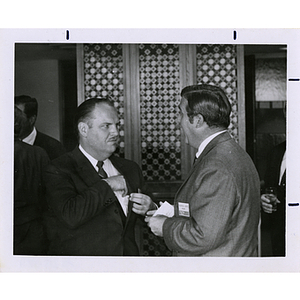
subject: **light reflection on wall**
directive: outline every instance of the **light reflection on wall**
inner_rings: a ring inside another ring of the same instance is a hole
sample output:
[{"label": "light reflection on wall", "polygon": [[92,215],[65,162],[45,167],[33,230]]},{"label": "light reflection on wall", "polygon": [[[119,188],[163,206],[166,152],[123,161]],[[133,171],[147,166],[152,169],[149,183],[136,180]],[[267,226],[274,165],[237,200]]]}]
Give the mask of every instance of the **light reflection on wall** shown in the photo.
[{"label": "light reflection on wall", "polygon": [[255,71],[256,101],[282,101],[286,100],[286,58],[257,58]]}]

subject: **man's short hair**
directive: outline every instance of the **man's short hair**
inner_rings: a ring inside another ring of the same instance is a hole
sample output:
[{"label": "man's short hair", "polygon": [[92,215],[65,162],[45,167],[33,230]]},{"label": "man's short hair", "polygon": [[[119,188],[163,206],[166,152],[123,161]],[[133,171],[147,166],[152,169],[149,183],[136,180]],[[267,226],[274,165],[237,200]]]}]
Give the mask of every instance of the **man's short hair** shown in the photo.
[{"label": "man's short hair", "polygon": [[181,92],[181,96],[187,100],[188,102],[186,109],[189,120],[192,122],[193,117],[201,114],[209,127],[217,127],[226,128],[229,126],[230,122],[231,105],[224,91],[220,87],[212,85],[204,84],[194,85],[185,87]]},{"label": "man's short hair", "polygon": [[33,116],[37,116],[38,110],[38,103],[36,99],[26,95],[15,96],[15,105],[24,104],[24,112],[26,115],[28,119]]},{"label": "man's short hair", "polygon": [[81,122],[87,122],[89,125],[89,120],[91,119],[92,115],[93,112],[96,106],[96,105],[104,103],[112,107],[114,107],[114,105],[112,101],[107,97],[102,97],[104,98],[91,98],[86,100],[80,104],[77,108],[76,113],[74,119],[74,128],[77,135],[78,136],[79,136],[78,129],[78,124]]}]

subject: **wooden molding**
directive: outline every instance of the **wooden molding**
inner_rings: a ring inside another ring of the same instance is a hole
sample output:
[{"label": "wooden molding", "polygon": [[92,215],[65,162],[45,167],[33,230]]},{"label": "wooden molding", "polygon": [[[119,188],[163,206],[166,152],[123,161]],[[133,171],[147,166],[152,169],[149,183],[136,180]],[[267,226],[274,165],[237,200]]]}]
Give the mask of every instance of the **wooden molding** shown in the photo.
[{"label": "wooden molding", "polygon": [[85,89],[84,84],[84,55],[83,44],[77,44],[76,46],[76,50],[77,70],[77,105],[79,105],[85,100],[84,93]]},{"label": "wooden molding", "polygon": [[[196,45],[192,44],[180,44],[179,47],[179,53],[180,75],[180,84],[181,90],[186,86],[196,84]],[[195,155],[196,151],[197,150],[186,144],[186,140],[184,134],[181,129],[181,166],[182,180],[186,177],[191,168]]]},{"label": "wooden molding", "polygon": [[133,160],[141,166],[141,148],[140,125],[140,100],[139,77],[139,50],[137,44],[124,44],[123,47],[124,73],[124,128],[125,134],[124,138],[125,146],[125,158]]},{"label": "wooden molding", "polygon": [[237,84],[238,92],[237,90],[238,110],[238,134],[239,144],[245,151],[246,149],[246,126],[245,119],[246,121],[245,98],[245,76],[244,55],[244,46],[242,45],[237,45]]}]

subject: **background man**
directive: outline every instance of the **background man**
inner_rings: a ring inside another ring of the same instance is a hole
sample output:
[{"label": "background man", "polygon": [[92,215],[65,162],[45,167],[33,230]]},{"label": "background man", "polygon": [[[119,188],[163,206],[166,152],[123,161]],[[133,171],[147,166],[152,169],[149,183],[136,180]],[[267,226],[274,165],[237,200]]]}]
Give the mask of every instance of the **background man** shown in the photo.
[{"label": "background man", "polygon": [[136,163],[113,155],[117,147],[119,139],[119,133],[118,129],[119,119],[113,104],[107,99],[92,98],[84,102],[78,107],[75,119],[79,140],[79,146],[72,151],[52,161],[45,175],[45,181],[48,203],[55,219],[53,224],[58,230],[51,232],[50,254],[63,255],[139,255],[138,242],[135,232],[136,223],[138,215],[144,216],[147,211],[156,208],[151,198],[138,192],[143,186],[142,172]]},{"label": "background man", "polygon": [[220,88],[209,85],[187,86],[182,90],[180,108],[180,123],[186,137],[186,142],[198,150],[196,155],[197,159],[186,179],[176,194],[174,202],[175,217],[169,218],[164,216],[146,217],[146,221],[153,232],[159,236],[163,236],[167,246],[173,251],[174,255],[187,256],[257,256],[257,235],[260,205],[260,184],[258,174],[249,156],[230,136],[227,131],[230,121],[231,106],[225,94]]},{"label": "background man", "polygon": [[[285,241],[286,223],[286,140],[274,147],[268,156],[269,158],[267,165],[266,171],[263,177],[264,188],[271,187],[275,187],[277,190],[277,208],[275,211],[266,194],[261,194],[261,204],[263,209],[262,216],[262,226],[269,226],[271,234],[272,254],[274,256],[285,256],[286,250],[285,252],[286,245]],[[286,119],[286,101],[283,108],[283,114]]]},{"label": "background man", "polygon": [[47,242],[45,229],[43,225],[42,211],[45,206],[44,191],[42,184],[42,175],[44,167],[49,163],[49,158],[44,149],[37,146],[29,145],[19,140],[19,135],[22,129],[23,123],[27,121],[22,111],[15,107],[14,138],[14,226],[14,246],[13,250],[15,255],[32,255],[45,254],[47,250]]},{"label": "background man", "polygon": [[[283,142],[274,147],[274,148],[270,154],[268,163],[266,171],[264,178],[264,187],[275,187],[277,190],[277,208],[274,212],[273,206],[265,193],[261,195],[261,202],[263,210],[268,215],[270,224],[269,225],[271,233],[272,252],[273,256],[285,256],[285,240],[286,206],[286,142]],[[262,215],[263,221],[267,221],[267,215]]]},{"label": "background man", "polygon": [[28,144],[38,146],[44,149],[47,153],[50,159],[53,159],[65,153],[66,151],[61,143],[57,140],[47,135],[36,130],[35,123],[37,118],[38,108],[38,104],[36,99],[25,95],[15,96],[15,105],[23,112],[25,119],[24,125],[20,134],[20,139],[24,142]]}]

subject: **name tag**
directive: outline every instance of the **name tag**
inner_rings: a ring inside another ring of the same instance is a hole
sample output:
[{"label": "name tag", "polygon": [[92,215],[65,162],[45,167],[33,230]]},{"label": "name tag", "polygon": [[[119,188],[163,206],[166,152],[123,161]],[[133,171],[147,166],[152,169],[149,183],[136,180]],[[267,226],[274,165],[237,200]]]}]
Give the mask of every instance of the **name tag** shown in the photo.
[{"label": "name tag", "polygon": [[178,208],[179,216],[190,217],[189,204],[190,203],[186,203],[178,202]]}]

